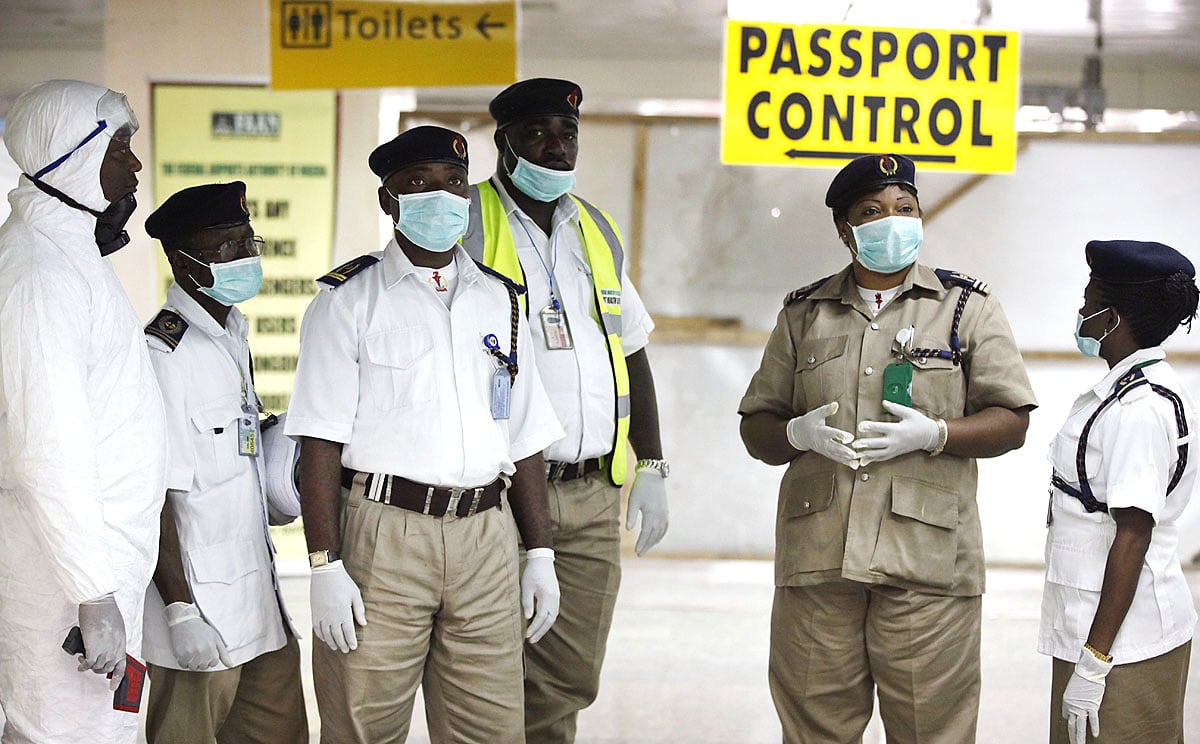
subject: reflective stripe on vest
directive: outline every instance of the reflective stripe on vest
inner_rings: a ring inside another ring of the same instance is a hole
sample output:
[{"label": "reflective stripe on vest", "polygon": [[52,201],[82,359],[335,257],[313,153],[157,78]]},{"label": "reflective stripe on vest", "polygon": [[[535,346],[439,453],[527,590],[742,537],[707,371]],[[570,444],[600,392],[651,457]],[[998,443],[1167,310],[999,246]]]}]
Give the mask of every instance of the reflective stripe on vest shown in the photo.
[{"label": "reflective stripe on vest", "polygon": [[[630,418],[629,378],[621,338],[622,333],[620,295],[624,252],[618,235],[609,215],[584,200],[570,195],[579,207],[579,227],[586,257],[592,272],[595,309],[604,330],[615,387],[615,431],[612,451],[609,456],[608,469],[610,481],[618,486],[624,483],[627,471],[627,446]],[[500,198],[491,182],[485,181],[471,187],[469,225],[461,243],[471,257],[515,281],[527,286],[525,274],[518,257],[509,222]]]}]

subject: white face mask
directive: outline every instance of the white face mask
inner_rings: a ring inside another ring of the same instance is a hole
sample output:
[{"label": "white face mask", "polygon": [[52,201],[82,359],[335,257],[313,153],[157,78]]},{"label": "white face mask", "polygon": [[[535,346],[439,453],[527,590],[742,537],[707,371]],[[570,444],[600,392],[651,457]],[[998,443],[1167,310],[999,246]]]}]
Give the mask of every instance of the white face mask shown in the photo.
[{"label": "white face mask", "polygon": [[469,200],[442,190],[410,194],[391,195],[399,204],[398,218],[394,223],[397,230],[416,245],[433,252],[445,252],[451,250],[467,230],[469,222]]},{"label": "white face mask", "polygon": [[923,239],[923,227],[920,217],[890,216],[851,227],[857,249],[857,257],[860,264],[869,270],[885,274],[897,272],[916,262],[919,247]]},{"label": "white face mask", "polygon": [[1110,308],[1106,308],[1085,317],[1077,313],[1077,320],[1074,333],[1077,346],[1082,354],[1087,357],[1094,358],[1099,356],[1103,340],[1114,330],[1119,326],[1120,320],[1119,314],[1117,324],[1111,329],[1106,330],[1100,339],[1081,335],[1081,327],[1084,322],[1091,319],[1108,310]]},{"label": "white face mask", "polygon": [[563,171],[539,166],[516,154],[505,138],[510,150],[517,158],[517,166],[508,174],[515,186],[528,196],[541,202],[547,203],[555,201],[575,187],[576,181],[575,170]]}]

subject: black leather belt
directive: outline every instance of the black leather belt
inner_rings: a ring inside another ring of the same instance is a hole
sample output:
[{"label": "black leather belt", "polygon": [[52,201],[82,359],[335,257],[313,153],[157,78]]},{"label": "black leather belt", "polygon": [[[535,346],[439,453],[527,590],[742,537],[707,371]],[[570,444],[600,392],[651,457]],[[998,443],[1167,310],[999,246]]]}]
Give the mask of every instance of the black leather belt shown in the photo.
[{"label": "black leather belt", "polygon": [[[460,489],[429,486],[397,476],[371,473],[367,474],[364,498],[370,501],[385,504],[440,518],[449,512],[461,517],[467,517],[499,506],[504,485],[501,478],[481,487]],[[357,472],[350,469],[342,469],[342,487],[351,488]]]},{"label": "black leather belt", "polygon": [[546,471],[548,480],[570,481],[603,469],[603,463],[602,458],[591,458],[579,463],[569,463],[553,461],[546,461]]}]

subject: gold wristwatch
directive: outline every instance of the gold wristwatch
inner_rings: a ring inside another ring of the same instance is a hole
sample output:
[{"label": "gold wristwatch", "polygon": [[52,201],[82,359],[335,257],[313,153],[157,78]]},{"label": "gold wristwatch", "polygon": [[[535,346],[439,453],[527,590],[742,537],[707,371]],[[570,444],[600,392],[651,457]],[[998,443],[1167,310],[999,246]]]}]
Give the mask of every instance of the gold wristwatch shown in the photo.
[{"label": "gold wristwatch", "polygon": [[308,554],[310,568],[315,568],[327,565],[341,559],[337,552],[329,550],[318,550]]}]

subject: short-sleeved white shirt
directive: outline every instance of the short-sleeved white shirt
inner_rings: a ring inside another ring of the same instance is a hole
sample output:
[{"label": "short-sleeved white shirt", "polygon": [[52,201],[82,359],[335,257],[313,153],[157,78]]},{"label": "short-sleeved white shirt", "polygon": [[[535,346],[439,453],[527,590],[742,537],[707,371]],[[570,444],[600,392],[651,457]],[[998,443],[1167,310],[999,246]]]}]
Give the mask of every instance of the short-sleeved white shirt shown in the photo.
[{"label": "short-sleeved white shirt", "polygon": [[[1179,440],[1174,408],[1167,399],[1143,385],[1108,406],[1092,426],[1088,437],[1086,457],[1088,479],[1095,497],[1112,508],[1140,508],[1156,519],[1151,541],[1140,573],[1134,599],[1110,652],[1118,665],[1154,658],[1192,639],[1197,616],[1177,552],[1178,539],[1176,521],[1193,495],[1199,454],[1193,444],[1181,481],[1168,495],[1167,487],[1176,466]],[[1078,499],[1052,488],[1050,510],[1051,516],[1046,545],[1046,580],[1043,596],[1039,651],[1067,661],[1076,661],[1088,636],[1099,601],[1108,554],[1116,534],[1116,523],[1109,514],[1099,511],[1088,513]],[[1090,416],[1111,392],[1116,381],[1136,365],[1165,358],[1162,348],[1141,349],[1114,366],[1102,380],[1077,398],[1064,425],[1051,444],[1048,457],[1056,473],[1077,488],[1076,454],[1082,429]],[[1149,381],[1175,392],[1183,401],[1188,432],[1196,432],[1196,408],[1185,386],[1167,362],[1158,361],[1140,369]]]},{"label": "short-sleeved white shirt", "polygon": [[[498,178],[491,179],[505,210],[527,286],[530,323],[540,371],[553,407],[566,434],[545,452],[547,460],[575,462],[608,454],[612,449],[615,430],[615,392],[605,333],[595,310],[594,286],[579,227],[579,205],[568,196],[560,197],[553,216],[551,236],[547,236],[515,203]],[[627,357],[646,347],[654,325],[634,285],[622,269],[621,315],[623,352]],[[573,350],[548,350],[538,312],[550,305],[550,271],[554,274],[556,295],[564,307],[573,340]]]},{"label": "short-sleeved white shirt", "polygon": [[[177,347],[173,350],[157,337],[149,336],[150,356],[162,393],[167,426],[167,497],[176,518],[185,575],[195,603],[207,622],[220,633],[234,665],[242,664],[286,644],[285,624],[291,620],[280,613],[283,604],[274,563],[274,549],[269,533],[262,458],[239,455],[238,422],[244,401],[257,405],[250,369],[247,320],[237,308],[231,308],[224,328],[178,285],[171,284],[164,307],[177,313],[189,324]],[[143,648],[147,660],[157,665],[182,669],[174,654],[159,592],[152,582],[147,593]]]},{"label": "short-sleeved white shirt", "polygon": [[493,377],[500,364],[486,349],[485,337],[493,333],[503,354],[510,352],[510,295],[501,280],[485,274],[460,247],[453,248],[459,282],[448,308],[420,276],[393,238],[384,251],[370,254],[381,261],[333,288],[324,285],[306,312],[302,327],[299,361],[285,431],[291,437],[307,436],[343,443],[342,465],[357,471],[394,474],[428,485],[465,488],[480,486],[515,472],[515,462],[540,452],[563,434],[539,379],[528,323],[518,312],[518,373],[511,391],[510,418],[495,421],[491,406]]}]

